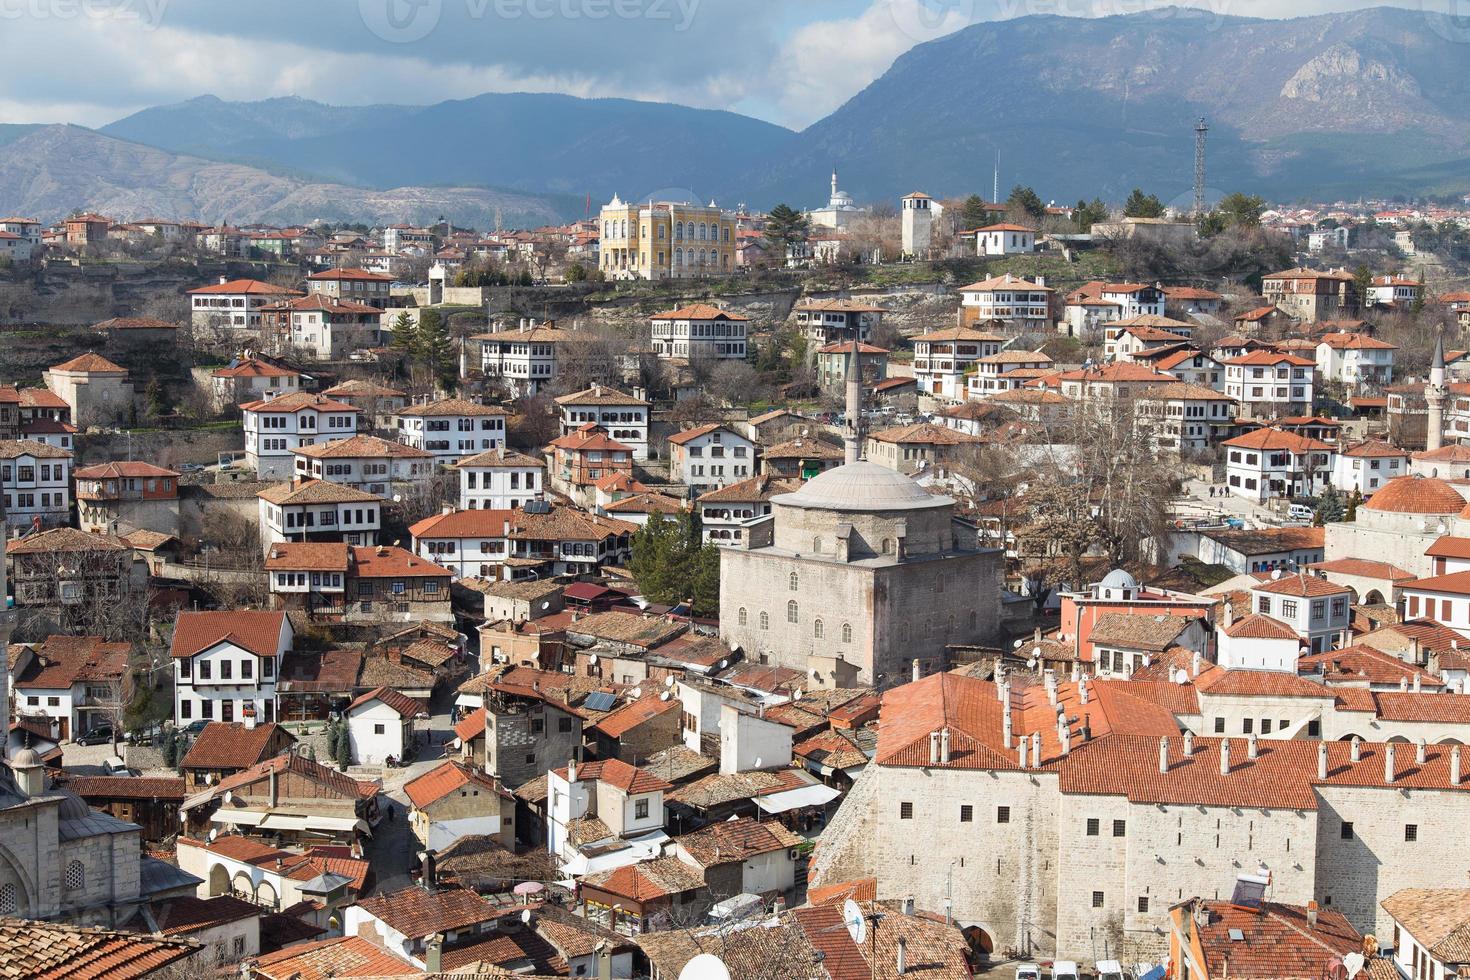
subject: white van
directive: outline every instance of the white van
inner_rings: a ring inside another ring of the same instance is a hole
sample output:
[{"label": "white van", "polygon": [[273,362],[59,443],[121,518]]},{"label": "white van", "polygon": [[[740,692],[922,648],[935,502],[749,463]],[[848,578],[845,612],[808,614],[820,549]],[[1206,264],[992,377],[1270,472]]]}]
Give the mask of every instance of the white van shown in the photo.
[{"label": "white van", "polygon": [[1120,961],[1097,961],[1098,980],[1130,980]]},{"label": "white van", "polygon": [[1309,521],[1313,519],[1315,515],[1315,510],[1309,505],[1297,503],[1291,503],[1288,508],[1288,515],[1291,520],[1304,520]]},{"label": "white van", "polygon": [[1040,969],[1038,965],[1034,963],[1021,963],[1016,966],[1015,973],[1015,980],[1041,980]]},{"label": "white van", "polygon": [[1078,964],[1074,961],[1066,961],[1058,960],[1053,962],[1052,971],[1052,980],[1079,980],[1078,973]]}]

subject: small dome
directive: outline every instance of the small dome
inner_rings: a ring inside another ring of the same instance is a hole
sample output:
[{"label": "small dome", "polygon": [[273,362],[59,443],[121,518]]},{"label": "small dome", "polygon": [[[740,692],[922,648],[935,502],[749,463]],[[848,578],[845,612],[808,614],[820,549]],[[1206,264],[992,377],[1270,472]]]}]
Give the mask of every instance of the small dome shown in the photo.
[{"label": "small dome", "polygon": [[1443,480],[1430,477],[1405,476],[1393,480],[1374,493],[1371,499],[1364,505],[1364,509],[1378,512],[1408,514],[1434,514],[1445,515],[1458,514],[1466,508],[1466,501],[1452,486]]},{"label": "small dome", "polygon": [[30,746],[25,746],[15,753],[11,761],[11,769],[26,768],[34,768],[42,765],[42,761],[39,755]]},{"label": "small dome", "polygon": [[1121,589],[1135,589],[1139,587],[1137,580],[1129,573],[1122,569],[1114,569],[1107,574],[1100,583],[1102,587]]},{"label": "small dome", "polygon": [[952,498],[931,494],[909,477],[876,463],[860,461],[836,467],[816,476],[795,492],[772,497],[773,503],[800,508],[858,512],[913,510],[953,506]]},{"label": "small dome", "polygon": [[69,790],[53,790],[52,795],[59,796],[61,801],[58,811],[58,819],[63,821],[78,820],[83,820],[95,815],[91,809],[79,795]]}]

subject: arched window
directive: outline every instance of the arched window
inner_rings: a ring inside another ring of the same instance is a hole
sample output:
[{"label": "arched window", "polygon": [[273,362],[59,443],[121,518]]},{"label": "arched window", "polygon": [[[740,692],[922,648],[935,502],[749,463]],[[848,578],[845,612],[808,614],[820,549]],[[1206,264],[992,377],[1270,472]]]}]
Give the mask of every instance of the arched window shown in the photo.
[{"label": "arched window", "polygon": [[660,224],[658,228],[658,240],[662,241],[666,239],[666,226]]},{"label": "arched window", "polygon": [[78,860],[72,860],[65,868],[63,879],[64,890],[73,891],[85,887],[85,871],[82,863]]},{"label": "arched window", "polygon": [[814,553],[821,553],[821,542],[822,540],[820,536],[813,537],[812,549]]},{"label": "arched window", "polygon": [[769,616],[767,612],[761,611],[759,618],[759,626],[761,630],[769,630]]},{"label": "arched window", "polygon": [[799,590],[799,577],[797,572],[794,571],[789,574],[788,581],[789,590],[795,592]]},{"label": "arched window", "polygon": [[949,614],[947,622],[947,634],[954,634],[955,624],[955,619],[953,614]]},{"label": "arched window", "polygon": [[740,607],[738,611],[738,623],[741,627],[747,625],[748,616],[746,607]]},{"label": "arched window", "polygon": [[799,608],[798,603],[794,600],[789,600],[786,607],[786,615],[788,623],[796,624],[799,620]]},{"label": "arched window", "polygon": [[843,643],[852,643],[852,628],[850,623],[843,623],[841,629],[841,638]]},{"label": "arched window", "polygon": [[892,553],[893,545],[892,539],[884,538],[881,544],[881,550],[882,554],[887,555]]},{"label": "arched window", "polygon": [[701,222],[698,226],[698,239],[702,241],[707,239],[706,230],[706,225]]},{"label": "arched window", "polygon": [[722,241],[728,243],[730,240],[730,228],[726,225],[722,230]]},{"label": "arched window", "polygon": [[683,227],[682,223],[676,223],[674,226],[674,239],[677,241],[682,241],[684,236],[683,233]]},{"label": "arched window", "polygon": [[675,265],[681,267],[683,266],[683,252],[682,248],[676,248],[674,251]]},{"label": "arched window", "polygon": [[689,239],[693,240],[695,236],[695,225],[693,221],[686,223],[686,234]]},{"label": "arched window", "polygon": [[824,623],[822,619],[819,618],[814,621],[814,637],[818,639],[824,638]]}]

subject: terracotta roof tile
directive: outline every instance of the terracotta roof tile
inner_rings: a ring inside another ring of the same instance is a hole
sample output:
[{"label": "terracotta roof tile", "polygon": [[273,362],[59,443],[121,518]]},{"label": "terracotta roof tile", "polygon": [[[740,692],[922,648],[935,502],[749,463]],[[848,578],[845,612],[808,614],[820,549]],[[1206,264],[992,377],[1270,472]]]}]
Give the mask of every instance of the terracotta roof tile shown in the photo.
[{"label": "terracotta roof tile", "polygon": [[224,611],[181,611],[176,621],[171,651],[172,657],[190,657],[226,640],[258,656],[275,656],[286,621],[285,611],[228,610]]},{"label": "terracotta roof tile", "polygon": [[65,362],[52,366],[50,371],[85,373],[118,374],[127,375],[127,370],[121,366],[94,352],[88,352]]},{"label": "terracotta roof tile", "polygon": [[357,697],[347,708],[349,715],[354,709],[368,704],[373,701],[379,701],[406,719],[412,719],[419,713],[425,710],[425,706],[419,701],[390,688],[380,686]]},{"label": "terracotta roof tile", "polygon": [[424,809],[453,792],[472,785],[486,794],[509,798],[509,794],[491,777],[475,767],[453,760],[447,760],[438,766],[411,780],[404,785],[403,790],[415,807]]},{"label": "terracotta roof tile", "polygon": [[210,722],[196,738],[179,766],[184,769],[230,769],[245,770],[273,756],[277,750],[272,748],[272,744],[279,744],[278,734],[284,734],[287,746],[296,740],[288,731],[275,723],[259,725],[252,729],[240,723]]},{"label": "terracotta roof tile", "polygon": [[1400,889],[1380,902],[1382,908],[1405,929],[1437,960],[1456,964],[1470,962],[1470,888],[1421,888]]},{"label": "terracotta roof tile", "polygon": [[[616,759],[588,761],[577,765],[577,781],[595,781],[604,782],[625,792],[634,795],[673,789],[671,784],[645,769],[634,766]],[[566,780],[568,773],[567,766],[553,771],[560,777]]]},{"label": "terracotta roof tile", "polygon": [[430,892],[419,886],[411,886],[395,892],[377,895],[359,901],[358,905],[364,912],[377,918],[409,938],[418,939],[437,932],[443,933],[489,921],[498,916],[496,907],[469,890],[449,887]]},{"label": "terracotta roof tile", "polygon": [[252,973],[266,980],[329,980],[333,978],[402,976],[422,976],[421,971],[358,936],[344,936],[290,946],[277,952],[260,956],[252,961]]},{"label": "terracotta roof tile", "polygon": [[666,713],[681,710],[681,703],[675,698],[663,699],[660,694],[648,694],[643,697],[619,707],[602,718],[591,728],[610,738],[620,738],[636,728]]},{"label": "terracotta roof tile", "polygon": [[1284,575],[1279,579],[1269,580],[1253,587],[1253,592],[1308,598],[1332,596],[1349,593],[1347,587],[1332,583],[1323,578],[1300,574],[1294,575]]},{"label": "terracotta roof tile", "polygon": [[145,977],[192,956],[202,947],[196,942],[181,938],[146,936],[137,933],[0,917],[0,976],[41,980],[88,980],[105,977],[109,980],[128,980]]}]

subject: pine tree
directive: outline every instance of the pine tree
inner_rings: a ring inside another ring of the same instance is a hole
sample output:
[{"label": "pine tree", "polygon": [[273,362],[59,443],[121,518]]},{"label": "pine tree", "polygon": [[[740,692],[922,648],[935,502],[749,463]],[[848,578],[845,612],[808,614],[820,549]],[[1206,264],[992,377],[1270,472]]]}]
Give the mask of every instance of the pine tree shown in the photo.
[{"label": "pine tree", "polygon": [[1146,194],[1139,188],[1135,188],[1127,200],[1124,207],[1124,216],[1135,218],[1159,218],[1163,216],[1165,209],[1163,203],[1156,195]]},{"label": "pine tree", "polygon": [[985,200],[978,195],[973,194],[965,199],[960,212],[962,230],[972,230],[988,224],[988,213]]},{"label": "pine tree", "polygon": [[1314,513],[1314,525],[1318,526],[1343,521],[1345,514],[1345,510],[1342,497],[1334,486],[1329,485],[1319,500]]},{"label": "pine tree", "polygon": [[1349,499],[1345,515],[1344,520],[1348,522],[1356,522],[1358,508],[1364,499],[1360,488],[1354,487],[1353,492]]},{"label": "pine tree", "polygon": [[1035,190],[1028,186],[1016,185],[1013,189],[1007,201],[1007,208],[1011,213],[1034,220],[1040,220],[1045,214],[1045,205]]},{"label": "pine tree", "polygon": [[173,410],[166,389],[155,375],[149,381],[145,389],[145,399],[148,412],[152,417],[157,418],[167,415]]},{"label": "pine tree", "polygon": [[805,240],[809,227],[809,220],[806,215],[783,203],[778,205],[767,214],[764,235],[778,257],[783,261],[789,246]]},{"label": "pine tree", "polygon": [[414,343],[414,355],[416,362],[427,368],[438,386],[447,391],[454,390],[458,381],[458,365],[449,331],[439,310],[431,308],[422,310]]},{"label": "pine tree", "polygon": [[348,725],[344,721],[339,727],[336,757],[339,768],[345,770],[351,766],[352,760],[350,733]]},{"label": "pine tree", "polygon": [[416,333],[413,320],[407,310],[399,312],[393,321],[390,348],[406,358],[411,357],[415,347]]}]

